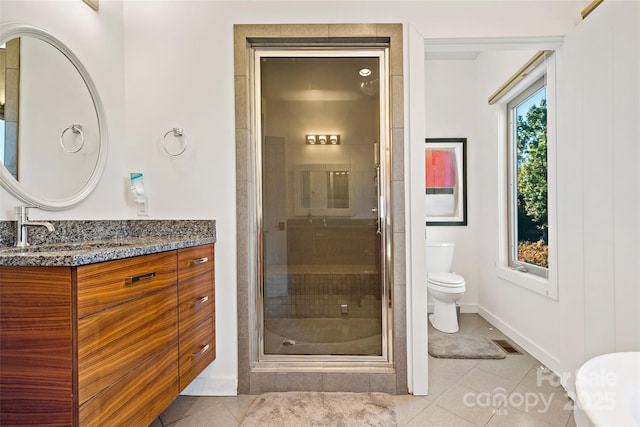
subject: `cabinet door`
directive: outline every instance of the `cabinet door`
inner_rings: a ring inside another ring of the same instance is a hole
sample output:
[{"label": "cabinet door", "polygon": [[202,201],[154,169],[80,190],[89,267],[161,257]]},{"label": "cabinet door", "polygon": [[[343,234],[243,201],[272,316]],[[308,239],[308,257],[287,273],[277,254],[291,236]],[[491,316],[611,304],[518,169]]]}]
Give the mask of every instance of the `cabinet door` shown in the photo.
[{"label": "cabinet door", "polygon": [[178,396],[178,381],[177,346],[172,346],[164,351],[157,354],[108,388],[80,406],[80,423],[81,427],[124,426],[147,426]]},{"label": "cabinet door", "polygon": [[13,267],[1,266],[0,274],[0,425],[21,425],[28,424],[41,426],[72,425],[73,391],[72,359],[72,339],[71,270],[67,267]]},{"label": "cabinet door", "polygon": [[164,352],[167,347],[177,346],[177,326],[176,285],[161,290],[97,313],[79,320],[78,325],[78,356],[79,402],[82,403],[122,377],[156,353]]}]

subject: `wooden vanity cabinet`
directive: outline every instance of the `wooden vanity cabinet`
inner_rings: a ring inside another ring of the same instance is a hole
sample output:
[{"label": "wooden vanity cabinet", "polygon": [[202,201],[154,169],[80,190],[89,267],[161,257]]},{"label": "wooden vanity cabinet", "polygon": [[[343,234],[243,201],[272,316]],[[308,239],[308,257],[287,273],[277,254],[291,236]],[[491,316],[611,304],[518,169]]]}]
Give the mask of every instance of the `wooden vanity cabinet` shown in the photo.
[{"label": "wooden vanity cabinet", "polygon": [[[177,397],[179,392],[215,358],[213,258],[213,244],[76,267],[0,267],[0,425],[75,426],[147,426]],[[183,313],[184,325],[180,325],[179,313]]]}]

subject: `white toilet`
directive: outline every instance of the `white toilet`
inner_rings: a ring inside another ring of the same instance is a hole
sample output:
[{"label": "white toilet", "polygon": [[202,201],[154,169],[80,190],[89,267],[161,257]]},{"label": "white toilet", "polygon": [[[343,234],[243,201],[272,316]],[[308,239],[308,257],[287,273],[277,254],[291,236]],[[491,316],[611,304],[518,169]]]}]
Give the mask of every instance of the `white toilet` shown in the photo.
[{"label": "white toilet", "polygon": [[429,320],[434,328],[443,332],[450,333],[456,333],[459,329],[455,302],[462,297],[466,289],[464,278],[461,276],[451,272],[455,244],[450,242],[444,242],[426,241],[426,262],[427,284],[428,294],[433,298],[434,306],[433,314],[428,315]]}]

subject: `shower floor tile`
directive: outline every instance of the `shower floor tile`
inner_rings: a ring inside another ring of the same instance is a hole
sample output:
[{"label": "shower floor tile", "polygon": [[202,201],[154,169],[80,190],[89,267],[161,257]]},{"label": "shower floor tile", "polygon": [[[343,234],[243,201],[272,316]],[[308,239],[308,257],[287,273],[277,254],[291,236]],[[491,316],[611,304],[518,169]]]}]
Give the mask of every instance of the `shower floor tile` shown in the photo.
[{"label": "shower floor tile", "polygon": [[382,351],[381,319],[371,318],[285,318],[265,319],[265,332],[264,336],[265,354],[293,354],[302,355],[306,354],[327,355],[380,355]]}]

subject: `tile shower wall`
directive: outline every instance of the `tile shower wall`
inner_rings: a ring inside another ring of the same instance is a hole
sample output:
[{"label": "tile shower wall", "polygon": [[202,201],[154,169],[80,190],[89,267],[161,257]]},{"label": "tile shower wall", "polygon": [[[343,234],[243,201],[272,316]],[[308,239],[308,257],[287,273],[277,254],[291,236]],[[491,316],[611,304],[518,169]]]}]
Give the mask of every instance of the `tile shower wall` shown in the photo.
[{"label": "tile shower wall", "polygon": [[[381,318],[381,306],[379,274],[375,273],[343,274],[289,274],[273,273],[266,275],[265,297],[265,314],[267,318],[296,318],[319,317],[340,318],[344,317],[359,318]],[[342,304],[348,305],[348,313],[342,313]]]}]

